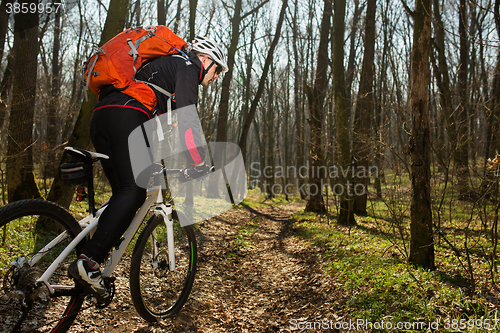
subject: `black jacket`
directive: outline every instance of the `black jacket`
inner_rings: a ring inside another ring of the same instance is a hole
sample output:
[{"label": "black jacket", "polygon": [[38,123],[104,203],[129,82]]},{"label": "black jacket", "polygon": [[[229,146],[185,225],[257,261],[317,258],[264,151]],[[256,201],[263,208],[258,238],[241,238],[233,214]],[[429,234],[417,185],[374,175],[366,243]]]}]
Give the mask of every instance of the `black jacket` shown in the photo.
[{"label": "black jacket", "polygon": [[[196,107],[198,100],[198,87],[204,76],[201,63],[197,55],[191,55],[188,62],[182,55],[169,55],[157,58],[143,65],[137,72],[135,79],[152,83],[173,94],[174,98],[171,105],[173,110],[182,108],[182,112],[178,112],[177,116],[181,143],[188,159],[191,164],[198,164],[205,160],[205,152],[202,146],[204,135],[199,121]],[[168,97],[153,88],[157,99],[157,106],[153,113],[136,100],[110,87],[101,90],[100,99],[94,110],[100,109],[112,105],[122,105],[146,113],[151,119],[155,113],[162,114],[167,113],[167,103]],[[189,106],[194,106],[194,108],[184,108]]]}]

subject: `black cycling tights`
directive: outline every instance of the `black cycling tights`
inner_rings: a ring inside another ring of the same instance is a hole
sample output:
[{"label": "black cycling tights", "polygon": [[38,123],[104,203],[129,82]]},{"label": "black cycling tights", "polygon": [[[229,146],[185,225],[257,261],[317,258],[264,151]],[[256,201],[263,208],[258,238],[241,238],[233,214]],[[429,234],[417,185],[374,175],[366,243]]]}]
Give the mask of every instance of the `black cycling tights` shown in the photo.
[{"label": "black cycling tights", "polygon": [[100,160],[105,173],[112,187],[112,196],[107,207],[101,216],[96,231],[83,252],[86,255],[99,263],[103,263],[106,259],[108,253],[119,240],[130,224],[137,210],[142,204],[146,197],[146,189],[137,186],[134,178],[129,154],[128,139],[129,134],[140,125],[148,120],[148,116],[143,112],[125,107],[118,107],[110,106],[95,111],[90,124],[90,136],[97,152],[108,155],[110,160]]}]

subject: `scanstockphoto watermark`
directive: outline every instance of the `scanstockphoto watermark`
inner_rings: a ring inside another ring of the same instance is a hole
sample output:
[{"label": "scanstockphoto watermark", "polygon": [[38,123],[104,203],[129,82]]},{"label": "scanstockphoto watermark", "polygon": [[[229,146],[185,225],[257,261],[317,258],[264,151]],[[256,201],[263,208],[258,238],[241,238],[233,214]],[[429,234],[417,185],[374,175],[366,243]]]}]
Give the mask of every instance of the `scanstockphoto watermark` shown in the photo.
[{"label": "scanstockphoto watermark", "polygon": [[[260,182],[261,188],[274,195],[286,194],[287,195],[298,195],[304,192],[309,196],[323,195],[327,190],[337,196],[341,196],[345,194],[358,196],[366,194],[367,190],[364,184],[352,182],[352,179],[364,179],[372,177],[378,177],[378,167],[374,166],[365,167],[361,166],[356,167],[350,166],[345,168],[334,165],[328,166],[310,166],[309,163],[300,167],[294,166],[264,166],[259,162],[254,162],[250,164],[250,188],[256,187],[260,190],[256,185]],[[304,183],[303,179],[319,178],[319,184],[315,183]],[[338,182],[341,178],[348,179],[342,183]]]},{"label": "scanstockphoto watermark", "polygon": [[436,331],[442,329],[456,331],[498,331],[500,319],[494,318],[469,318],[471,319],[443,318],[439,317],[428,321],[393,321],[393,317],[389,317],[379,320],[357,319],[350,319],[342,321],[332,320],[325,318],[319,321],[309,321],[297,319],[291,319],[289,323],[292,331],[298,330],[303,331],[339,330],[358,331],[409,331],[421,331],[425,330],[432,331]]}]

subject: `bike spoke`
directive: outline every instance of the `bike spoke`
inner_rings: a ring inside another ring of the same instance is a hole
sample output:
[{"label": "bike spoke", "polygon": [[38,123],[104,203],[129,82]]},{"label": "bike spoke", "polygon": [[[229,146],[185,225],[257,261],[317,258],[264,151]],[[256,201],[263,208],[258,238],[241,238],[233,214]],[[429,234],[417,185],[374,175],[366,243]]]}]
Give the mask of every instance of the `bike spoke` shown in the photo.
[{"label": "bike spoke", "polygon": [[194,234],[192,227],[181,227],[179,221],[175,219],[173,231],[175,264],[175,270],[170,272],[169,265],[168,233],[163,220],[160,216],[153,216],[148,222],[147,226],[140,235],[132,259],[131,276],[130,274],[132,299],[137,310],[144,319],[150,321],[171,316],[178,313],[187,300],[193,283],[196,269],[196,246]]},{"label": "bike spoke", "polygon": [[[78,294],[83,290],[76,288],[61,290],[51,296],[45,284],[36,282],[44,273],[51,264],[69,244],[73,238],[81,229],[77,222],[67,211],[53,203],[42,200],[22,200],[0,208],[0,227],[8,228],[9,232],[0,245],[0,298],[1,302],[0,311],[4,320],[0,328],[0,332],[18,331],[23,332],[45,332],[52,331],[54,327],[61,332],[65,332],[78,312],[83,301]],[[69,255],[62,260],[56,270],[46,281],[52,285],[74,286],[74,281],[67,276],[67,267],[75,259],[83,243],[70,251]]]}]

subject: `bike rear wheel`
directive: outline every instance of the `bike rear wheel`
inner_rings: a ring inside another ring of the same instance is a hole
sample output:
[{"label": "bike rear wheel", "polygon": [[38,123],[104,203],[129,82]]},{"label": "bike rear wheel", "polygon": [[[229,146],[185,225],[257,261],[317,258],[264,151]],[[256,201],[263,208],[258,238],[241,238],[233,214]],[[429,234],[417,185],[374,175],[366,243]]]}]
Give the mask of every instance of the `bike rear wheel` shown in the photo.
[{"label": "bike rear wheel", "polygon": [[[4,318],[0,332],[66,332],[76,317],[84,300],[84,295],[74,288],[74,282],[67,275],[68,265],[74,260],[83,248],[83,241],[67,256],[49,280],[50,285],[62,285],[72,287],[64,292],[51,295],[45,284],[37,285],[35,282],[79,232],[81,228],[73,216],[63,208],[52,202],[37,199],[17,201],[0,208],[0,281],[2,285],[0,291],[0,317]],[[67,236],[42,251],[42,248],[63,233]]]},{"label": "bike rear wheel", "polygon": [[[139,236],[131,260],[130,283],[131,296],[137,312],[147,321],[154,322],[159,319],[169,317],[179,312],[187,300],[191,291],[196,272],[197,254],[196,242],[193,228],[189,225],[185,227],[180,226],[178,214],[183,214],[173,211],[174,225],[175,270],[170,272],[169,263],[166,227],[163,218],[158,215],[153,215]],[[154,253],[153,246],[156,242],[158,253]]]}]

